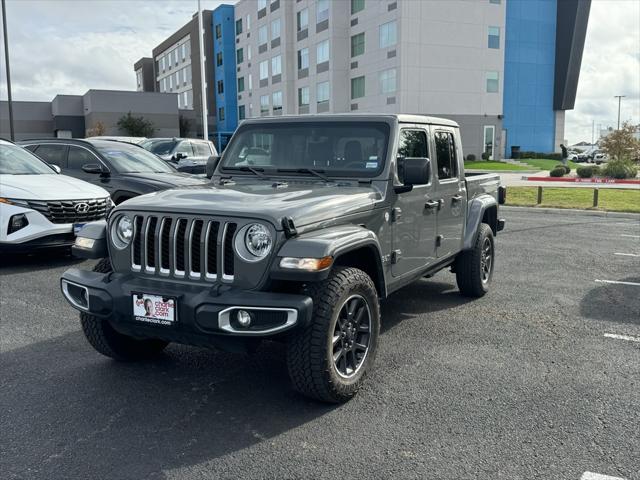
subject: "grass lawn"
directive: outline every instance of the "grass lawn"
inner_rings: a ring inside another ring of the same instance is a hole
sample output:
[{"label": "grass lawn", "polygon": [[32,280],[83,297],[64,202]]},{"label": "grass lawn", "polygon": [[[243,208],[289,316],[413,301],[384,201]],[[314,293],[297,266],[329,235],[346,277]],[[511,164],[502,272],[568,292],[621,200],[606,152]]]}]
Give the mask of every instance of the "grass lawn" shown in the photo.
[{"label": "grass lawn", "polygon": [[[558,160],[546,159],[518,159],[522,162],[530,165],[535,168],[548,171],[552,169],[556,165],[562,163],[562,162]],[[577,167],[585,164],[577,164],[573,162],[569,161],[568,164],[571,169],[575,172]]]},{"label": "grass lawn", "polygon": [[490,161],[464,161],[465,169],[476,169],[498,171],[517,171],[530,170],[528,168],[502,162]]},{"label": "grass lawn", "polygon": [[[582,209],[593,209],[593,188],[550,188],[544,187],[541,207],[571,208]],[[598,210],[623,212],[640,213],[640,190],[624,189],[609,189],[599,188],[599,203]],[[506,204],[516,206],[536,206],[537,200],[537,187],[508,187]]]}]

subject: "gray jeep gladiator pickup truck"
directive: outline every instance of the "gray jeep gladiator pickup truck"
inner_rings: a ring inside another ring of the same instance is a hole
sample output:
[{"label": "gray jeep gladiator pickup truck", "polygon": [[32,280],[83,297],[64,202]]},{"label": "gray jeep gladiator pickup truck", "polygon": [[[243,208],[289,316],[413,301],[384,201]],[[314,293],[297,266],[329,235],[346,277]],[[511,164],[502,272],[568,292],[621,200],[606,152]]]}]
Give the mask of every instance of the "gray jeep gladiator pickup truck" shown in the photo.
[{"label": "gray jeep gladiator pickup truck", "polygon": [[355,394],[373,365],[380,333],[380,300],[411,282],[451,267],[462,295],[478,297],[486,293],[491,282],[495,259],[494,236],[505,226],[497,211],[506,194],[497,174],[465,176],[459,126],[453,121],[423,116],[346,114],[252,119],[243,122],[211,172],[211,185],[179,188],[140,196],[115,207],[105,222],[88,225],[81,231],[73,250],[79,257],[101,259],[92,272],[71,267],[61,277],[61,288],[68,302],[80,312],[81,324],[88,341],[100,353],[119,360],[136,360],[157,355],[171,342],[249,352],[264,338],[286,342],[288,368],[294,388],[307,396],[329,402],[344,402]]}]

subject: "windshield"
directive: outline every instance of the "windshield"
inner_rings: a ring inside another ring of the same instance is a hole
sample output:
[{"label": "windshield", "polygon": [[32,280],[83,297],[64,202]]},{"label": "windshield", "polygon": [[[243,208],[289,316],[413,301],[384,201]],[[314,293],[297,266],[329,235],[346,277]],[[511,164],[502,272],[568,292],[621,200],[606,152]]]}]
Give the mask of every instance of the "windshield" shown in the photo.
[{"label": "windshield", "polygon": [[173,173],[175,170],[162,160],[153,154],[140,147],[122,143],[105,141],[103,142],[94,142],[94,146],[103,156],[107,158],[117,172],[122,173]]},{"label": "windshield", "polygon": [[148,140],[140,144],[143,148],[157,155],[167,155],[171,153],[175,147],[177,142],[173,140]]},{"label": "windshield", "polygon": [[390,128],[386,123],[356,121],[352,122],[314,122],[249,124],[240,128],[233,138],[223,157],[221,170],[238,170],[247,172],[264,171],[309,174],[309,169],[331,176],[371,177],[377,175],[384,168]]},{"label": "windshield", "polygon": [[48,174],[56,174],[56,172],[44,162],[34,155],[25,149],[15,145],[2,143],[0,146],[0,174],[21,175]]}]

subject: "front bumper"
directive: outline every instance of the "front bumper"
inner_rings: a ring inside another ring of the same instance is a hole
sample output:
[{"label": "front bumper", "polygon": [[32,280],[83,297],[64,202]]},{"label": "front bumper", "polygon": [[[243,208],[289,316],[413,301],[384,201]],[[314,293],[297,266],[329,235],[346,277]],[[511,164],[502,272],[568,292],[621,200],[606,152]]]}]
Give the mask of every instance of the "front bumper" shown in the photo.
[{"label": "front bumper", "polygon": [[[61,278],[61,288],[66,299],[76,309],[107,320],[119,332],[139,338],[159,338],[168,341],[196,345],[225,347],[224,342],[240,337],[263,337],[272,336],[310,323],[313,303],[310,297],[302,295],[267,292],[244,291],[227,287],[194,285],[139,278],[129,274],[92,272],[73,268],[66,271]],[[155,325],[135,320],[133,314],[133,295],[141,293],[174,298],[177,304],[176,319],[171,325]],[[249,310],[256,320],[255,325],[243,329],[233,320],[236,310]]]}]

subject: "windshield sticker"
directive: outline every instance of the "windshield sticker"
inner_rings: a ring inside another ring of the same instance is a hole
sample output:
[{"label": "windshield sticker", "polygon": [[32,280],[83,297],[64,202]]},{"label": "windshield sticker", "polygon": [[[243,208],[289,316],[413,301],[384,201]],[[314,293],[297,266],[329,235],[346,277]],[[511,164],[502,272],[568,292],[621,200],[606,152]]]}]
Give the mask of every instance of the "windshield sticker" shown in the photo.
[{"label": "windshield sticker", "polygon": [[378,167],[378,165],[377,161],[375,162],[366,162],[366,166],[364,166],[368,169],[374,169]]}]

